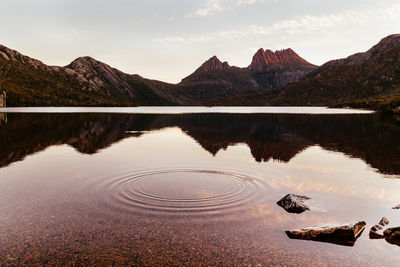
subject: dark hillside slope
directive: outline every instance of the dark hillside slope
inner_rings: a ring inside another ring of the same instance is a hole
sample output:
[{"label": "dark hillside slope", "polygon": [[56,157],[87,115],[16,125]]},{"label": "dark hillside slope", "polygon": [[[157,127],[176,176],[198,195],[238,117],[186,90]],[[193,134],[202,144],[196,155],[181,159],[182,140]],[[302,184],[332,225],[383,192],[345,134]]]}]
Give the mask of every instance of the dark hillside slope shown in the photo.
[{"label": "dark hillside slope", "polygon": [[7,106],[124,106],[147,105],[164,105],[175,103],[167,98],[168,90],[164,90],[165,94],[163,96],[157,93],[163,86],[169,89],[169,85],[161,82],[157,83],[143,78],[137,75],[129,75],[121,72],[89,57],[79,58],[66,67],[49,66],[39,61],[23,55],[16,51],[0,45],[0,86],[7,94]]}]

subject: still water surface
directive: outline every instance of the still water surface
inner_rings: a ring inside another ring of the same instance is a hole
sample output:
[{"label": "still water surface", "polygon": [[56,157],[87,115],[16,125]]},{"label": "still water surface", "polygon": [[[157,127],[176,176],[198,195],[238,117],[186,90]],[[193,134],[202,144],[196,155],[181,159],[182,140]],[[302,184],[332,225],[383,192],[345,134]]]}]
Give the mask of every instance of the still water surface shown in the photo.
[{"label": "still water surface", "polygon": [[[86,109],[83,113],[48,112],[44,113],[0,113],[0,262],[7,265],[30,264],[125,264],[157,266],[174,265],[281,265],[398,266],[400,262],[400,247],[388,243],[384,240],[369,240],[368,235],[369,228],[385,216],[390,220],[390,227],[400,226],[400,210],[391,209],[400,203],[400,125],[394,121],[381,119],[375,114],[302,109],[284,114],[268,113],[267,109],[235,113],[173,112],[166,110],[149,114],[114,112],[109,109],[91,111]],[[342,223],[361,220],[367,221],[367,229],[352,247],[312,241],[292,240],[286,236],[285,230],[330,223]],[[275,203],[288,192],[312,197],[311,210],[300,214],[289,214]]]}]

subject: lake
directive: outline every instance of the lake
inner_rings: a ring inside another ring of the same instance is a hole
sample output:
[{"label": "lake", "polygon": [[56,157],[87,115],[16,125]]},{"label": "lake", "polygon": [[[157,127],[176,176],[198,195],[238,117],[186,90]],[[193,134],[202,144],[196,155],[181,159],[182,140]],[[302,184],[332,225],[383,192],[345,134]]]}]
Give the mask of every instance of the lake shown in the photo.
[{"label": "lake", "polygon": [[[130,265],[163,266],[170,265],[217,266],[300,266],[309,265],[338,266],[398,266],[400,262],[400,247],[381,240],[369,240],[369,229],[384,216],[390,220],[389,228],[400,226],[400,211],[391,208],[400,204],[400,124],[367,111],[318,108],[254,108],[148,107],[144,108],[9,108],[0,110],[0,155],[0,262],[6,265],[58,265]],[[332,243],[290,239],[284,231],[305,227],[366,220],[366,229],[352,247]],[[275,203],[288,193],[311,197],[310,210],[300,214],[288,213]]]}]

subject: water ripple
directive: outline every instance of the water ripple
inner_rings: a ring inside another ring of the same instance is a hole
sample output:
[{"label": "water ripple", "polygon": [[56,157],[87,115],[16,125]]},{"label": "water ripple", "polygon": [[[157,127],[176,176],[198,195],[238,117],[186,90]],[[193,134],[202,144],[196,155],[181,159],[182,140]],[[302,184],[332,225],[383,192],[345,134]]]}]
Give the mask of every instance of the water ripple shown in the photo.
[{"label": "water ripple", "polygon": [[236,212],[251,206],[259,200],[265,188],[265,184],[259,179],[246,175],[227,171],[213,170],[181,169],[171,169],[169,170],[155,170],[137,173],[129,173],[108,177],[101,183],[97,182],[94,186],[101,192],[101,198],[110,207],[115,211],[126,212],[139,212],[147,214],[168,215],[201,215],[224,214],[228,212]]}]

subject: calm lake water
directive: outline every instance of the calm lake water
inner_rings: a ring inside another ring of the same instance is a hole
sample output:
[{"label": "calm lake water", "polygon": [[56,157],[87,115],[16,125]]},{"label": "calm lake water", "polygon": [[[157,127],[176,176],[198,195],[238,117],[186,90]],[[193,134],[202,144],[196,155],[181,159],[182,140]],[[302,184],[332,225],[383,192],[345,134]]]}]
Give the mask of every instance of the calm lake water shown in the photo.
[{"label": "calm lake water", "polygon": [[[400,226],[400,211],[391,208],[400,204],[400,124],[388,119],[384,121],[371,112],[348,110],[330,110],[322,108],[249,108],[210,109],[204,108],[72,109],[47,108],[43,109],[6,109],[7,113],[0,113],[0,262],[5,265],[38,264],[56,264],[99,265],[124,264],[154,266],[177,265],[208,266],[212,265],[295,266],[313,265],[334,266],[400,266],[400,247],[381,240],[370,240],[368,236],[369,228],[385,216],[390,220],[389,227]],[[343,223],[363,220],[367,222],[366,230],[352,247],[320,242],[289,239],[284,231],[298,228],[331,223]],[[311,210],[300,214],[289,214],[275,203],[289,192],[312,197]]]}]

